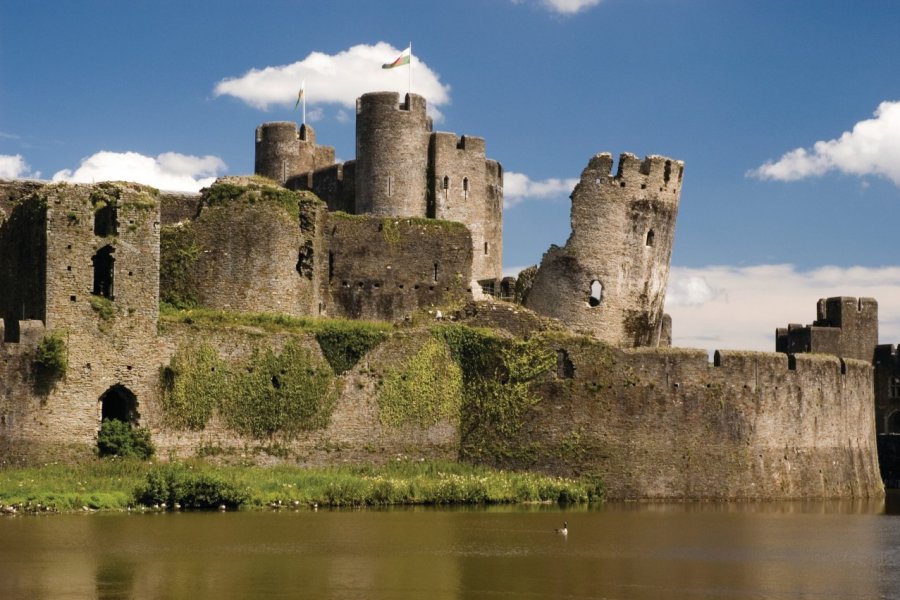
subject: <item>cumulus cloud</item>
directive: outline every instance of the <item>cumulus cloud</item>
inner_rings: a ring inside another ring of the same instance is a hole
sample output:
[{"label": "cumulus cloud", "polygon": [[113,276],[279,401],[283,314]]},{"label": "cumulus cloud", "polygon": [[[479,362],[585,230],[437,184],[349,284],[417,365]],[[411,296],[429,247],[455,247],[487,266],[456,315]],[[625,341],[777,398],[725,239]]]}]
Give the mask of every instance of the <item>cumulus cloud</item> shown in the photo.
[{"label": "cumulus cloud", "polygon": [[757,168],[748,172],[748,176],[785,181],[791,181],[820,176],[831,171],[837,171],[856,176],[872,175],[884,177],[900,187],[900,101],[885,101],[880,104],[874,114],[874,118],[861,121],[854,125],[852,131],[845,132],[837,139],[816,142],[811,149],[798,148],[786,153],[778,161],[768,162]]},{"label": "cumulus cloud", "polygon": [[304,79],[308,105],[337,104],[347,109],[355,109],[356,97],[374,90],[406,93],[408,86],[408,68],[412,69],[412,91],[427,98],[430,115],[438,121],[441,117],[438,107],[448,104],[450,86],[441,83],[439,75],[413,54],[411,66],[384,70],[380,65],[393,61],[402,51],[383,41],[372,45],[360,44],[333,55],[313,51],[304,59],[290,64],[253,69],[240,76],[223,79],[214,88],[215,96],[228,95],[239,99],[251,106],[265,110],[273,106],[291,107],[295,102],[300,83]]},{"label": "cumulus cloud", "polygon": [[40,177],[40,172],[31,172],[30,168],[21,155],[18,154],[14,155],[0,155],[0,178],[5,179],[14,179],[31,178],[35,179]]},{"label": "cumulus cloud", "polygon": [[552,178],[539,181],[532,180],[525,174],[506,171],[504,175],[503,183],[504,189],[504,208],[510,208],[527,199],[545,199],[563,197],[568,197],[578,182],[578,178],[566,179]]},{"label": "cumulus cloud", "polygon": [[673,342],[675,346],[704,348],[710,351],[717,349],[745,349],[774,351],[774,331],[791,323],[809,324],[816,319],[816,303],[819,298],[837,296],[874,297],[879,303],[881,343],[900,343],[900,267],[825,267],[804,271],[788,264],[740,267],[728,266],[712,266],[700,268],[672,267],[665,309],[673,318]]},{"label": "cumulus cloud", "polygon": [[211,155],[200,157],[170,152],[161,154],[156,157],[150,157],[134,152],[121,153],[102,151],[82,160],[80,166],[74,170],[66,169],[53,174],[52,181],[58,181],[86,183],[117,180],[137,182],[170,191],[188,191],[195,192],[213,183],[218,174],[225,171],[227,167],[221,159]]}]

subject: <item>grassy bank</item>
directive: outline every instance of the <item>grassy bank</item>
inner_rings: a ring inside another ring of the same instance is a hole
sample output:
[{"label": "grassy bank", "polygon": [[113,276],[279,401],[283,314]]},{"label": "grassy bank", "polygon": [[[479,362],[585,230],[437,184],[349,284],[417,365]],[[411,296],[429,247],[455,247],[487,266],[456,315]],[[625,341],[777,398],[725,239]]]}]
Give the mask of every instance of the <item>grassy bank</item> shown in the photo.
[{"label": "grassy bank", "polygon": [[16,506],[18,512],[63,512],[89,510],[123,510],[165,504],[170,508],[177,502],[184,507],[214,508],[223,505],[233,508],[260,509],[280,507],[452,504],[486,504],[540,502],[581,503],[600,500],[602,493],[599,483],[592,480],[570,480],[528,473],[507,472],[449,462],[395,462],[380,466],[350,466],[313,469],[283,466],[269,468],[253,467],[217,466],[198,461],[161,465],[133,460],[99,460],[76,465],[51,464],[35,468],[15,468],[0,470],[0,507]]}]

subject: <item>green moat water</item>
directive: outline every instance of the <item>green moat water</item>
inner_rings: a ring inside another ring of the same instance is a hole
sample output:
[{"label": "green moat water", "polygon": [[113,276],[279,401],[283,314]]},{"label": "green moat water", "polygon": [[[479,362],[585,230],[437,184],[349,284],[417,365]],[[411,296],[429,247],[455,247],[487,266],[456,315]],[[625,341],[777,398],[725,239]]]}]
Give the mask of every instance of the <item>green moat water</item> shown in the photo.
[{"label": "green moat water", "polygon": [[[476,598],[653,599],[870,599],[900,597],[900,504],[893,495],[884,503],[824,502],[744,504],[611,504],[565,510],[555,506],[448,509],[420,508],[282,512],[68,515],[0,518],[0,597],[7,600],[92,599],[189,599],[300,598],[373,599],[426,598],[430,600]],[[569,525],[568,537],[553,532],[565,519]]]}]

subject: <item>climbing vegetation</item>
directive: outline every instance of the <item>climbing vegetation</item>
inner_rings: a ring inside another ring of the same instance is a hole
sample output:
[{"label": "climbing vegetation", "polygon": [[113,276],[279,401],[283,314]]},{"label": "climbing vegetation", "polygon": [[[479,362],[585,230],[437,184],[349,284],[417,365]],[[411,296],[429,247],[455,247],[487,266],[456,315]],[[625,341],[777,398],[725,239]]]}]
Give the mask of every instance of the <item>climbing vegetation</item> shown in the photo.
[{"label": "climbing vegetation", "polygon": [[429,339],[421,349],[397,368],[390,368],[384,374],[378,395],[379,417],[382,424],[395,427],[407,424],[414,424],[428,428],[443,419],[453,419],[458,416],[462,399],[462,371],[451,357],[446,344],[437,339]]}]

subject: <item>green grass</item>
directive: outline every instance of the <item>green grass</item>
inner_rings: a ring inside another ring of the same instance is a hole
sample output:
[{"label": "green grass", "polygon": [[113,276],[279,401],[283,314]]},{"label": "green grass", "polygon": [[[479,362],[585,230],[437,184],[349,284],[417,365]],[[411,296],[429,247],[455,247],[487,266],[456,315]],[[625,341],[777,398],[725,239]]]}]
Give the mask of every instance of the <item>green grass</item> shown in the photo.
[{"label": "green grass", "polygon": [[[573,480],[528,473],[508,472],[450,462],[395,461],[381,466],[366,465],[308,469],[290,466],[269,467],[216,466],[197,460],[179,464],[176,469],[201,479],[222,482],[239,491],[244,508],[255,509],[274,507],[413,505],[489,504],[545,502],[581,503],[600,500],[602,493],[597,480]],[[137,496],[153,478],[172,470],[171,466],[133,460],[98,460],[93,462],[74,465],[51,464],[33,468],[9,468],[0,470],[0,505],[18,505],[21,512],[36,511],[38,504],[55,512],[82,511],[85,507],[96,510],[124,510],[130,507],[138,507]]]}]

